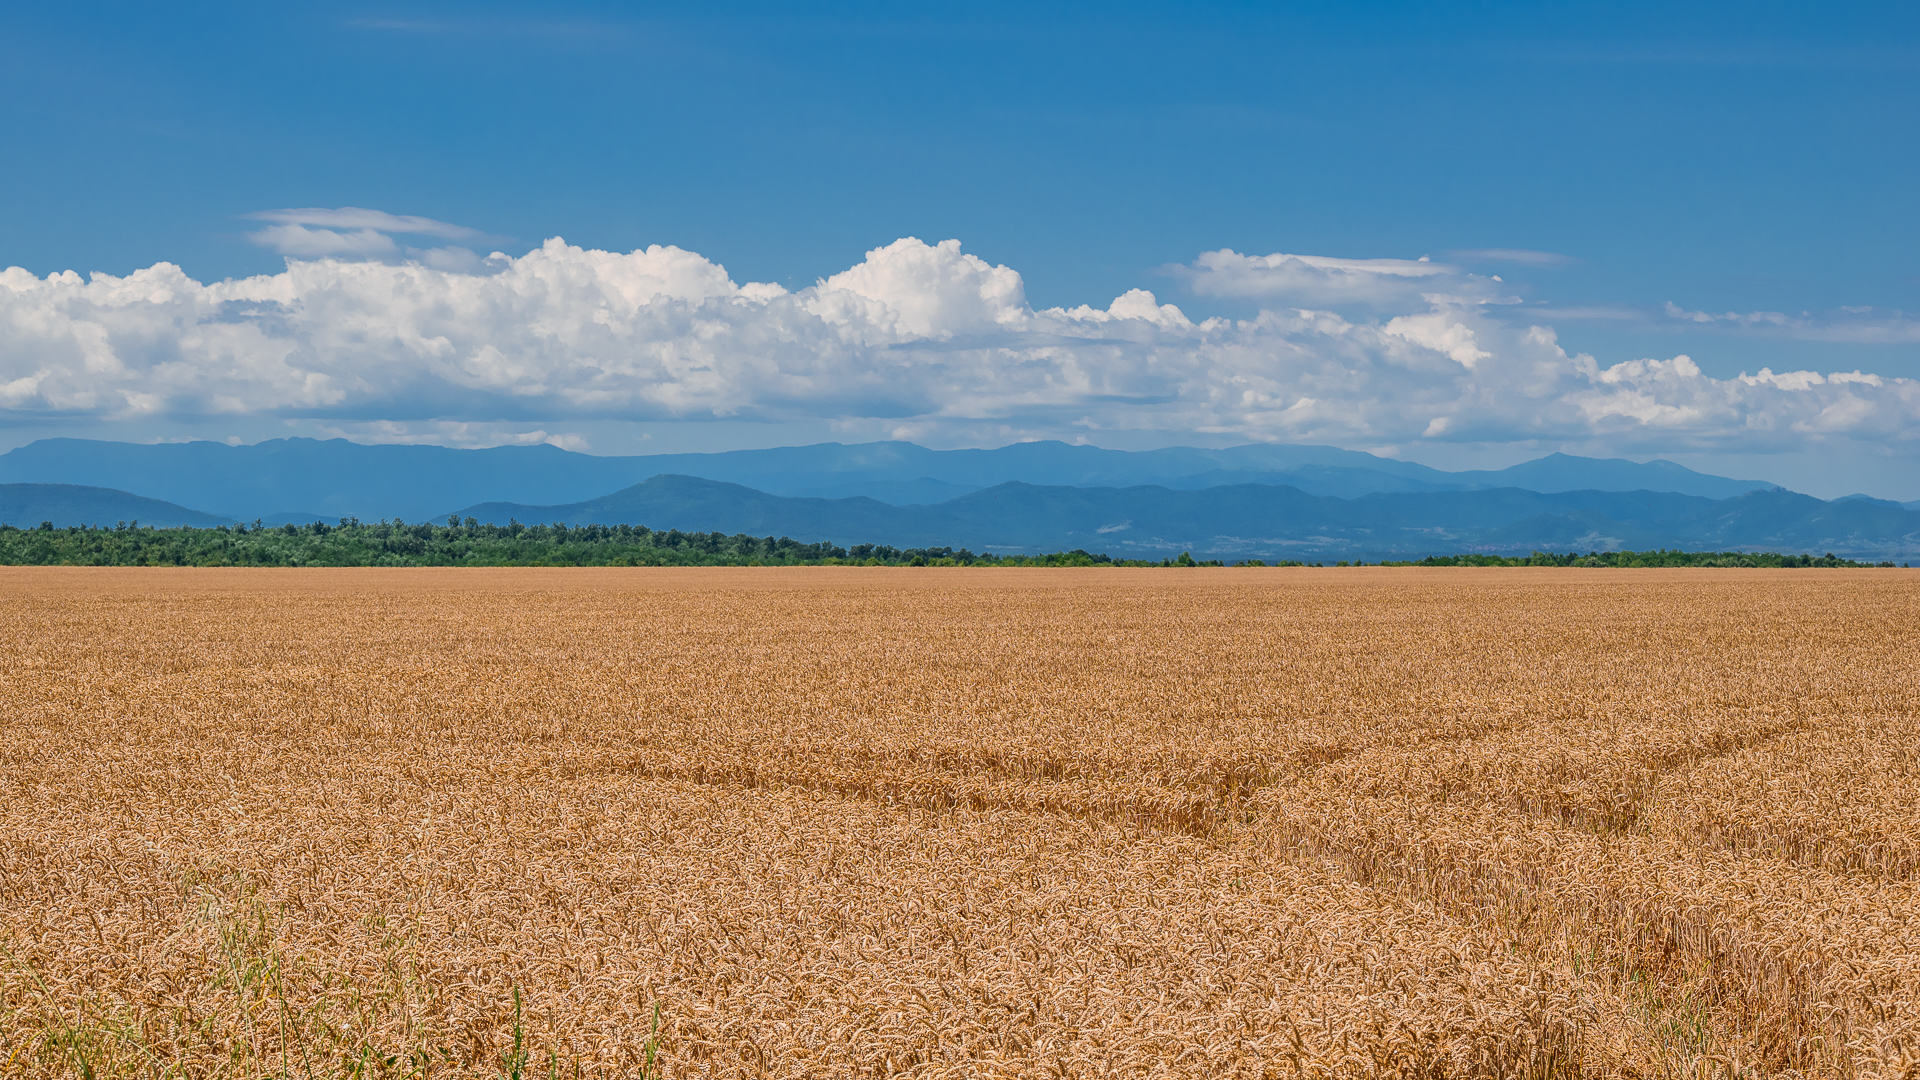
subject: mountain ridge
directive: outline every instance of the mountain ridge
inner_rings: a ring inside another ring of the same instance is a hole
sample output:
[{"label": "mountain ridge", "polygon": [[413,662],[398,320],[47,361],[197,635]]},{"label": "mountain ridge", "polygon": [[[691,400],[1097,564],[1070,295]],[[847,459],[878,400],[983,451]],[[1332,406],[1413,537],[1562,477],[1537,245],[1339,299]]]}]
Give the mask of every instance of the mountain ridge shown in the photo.
[{"label": "mountain ridge", "polygon": [[1523,552],[1537,548],[1590,550],[1664,547],[1826,552],[1881,559],[1920,554],[1920,514],[1880,501],[1827,502],[1781,489],[1756,490],[1726,499],[1648,491],[1539,493],[1511,487],[1458,491],[1373,493],[1350,500],[1314,495],[1290,486],[1245,484],[1184,491],[1150,484],[1118,488],[1043,486],[1014,481],[933,505],[891,506],[869,498],[830,499],[785,497],[705,478],[666,475],[590,500],[565,505],[477,504],[453,513],[487,523],[644,524],[654,528],[788,536],[801,542],[882,543],[900,547],[947,546],[1005,554],[1081,549],[1128,557],[1159,557],[1185,550],[1217,558],[1408,558],[1432,554]]},{"label": "mountain ridge", "polygon": [[378,445],[296,438],[239,446],[210,442],[140,444],[74,439],[42,439],[0,455],[0,482],[63,483],[122,490],[239,520],[293,521],[345,517],[422,521],[447,507],[497,501],[534,505],[561,505],[591,499],[658,475],[692,475],[789,497],[876,497],[893,505],[932,504],[1014,480],[1046,486],[1123,487],[1147,483],[1192,490],[1250,482],[1286,484],[1317,495],[1351,498],[1377,491],[1431,491],[1513,486],[1552,490],[1653,488],[1720,498],[1772,484],[1704,475],[1675,464],[1551,455],[1503,470],[1456,473],[1335,447],[1261,443],[1218,449],[1185,447],[1124,451],[1043,441],[976,450],[933,450],[907,442],[841,443],[716,453],[600,457],[543,445],[466,450],[424,445]]},{"label": "mountain ridge", "polygon": [[114,489],[82,485],[30,484],[0,484],[0,523],[20,528],[33,528],[46,521],[62,527],[72,524],[107,526],[123,523],[167,527],[187,526],[204,528],[230,524],[234,520]]}]

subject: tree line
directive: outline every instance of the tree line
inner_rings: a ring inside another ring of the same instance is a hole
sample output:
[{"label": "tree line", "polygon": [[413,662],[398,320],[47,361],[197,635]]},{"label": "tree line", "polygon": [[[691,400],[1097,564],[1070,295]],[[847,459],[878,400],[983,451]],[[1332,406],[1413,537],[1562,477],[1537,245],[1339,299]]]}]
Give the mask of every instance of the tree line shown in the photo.
[{"label": "tree line", "polygon": [[[0,565],[336,567],[375,566],[769,566],[828,565],[911,566],[1125,566],[1129,567],[1324,566],[1322,562],[1194,560],[1190,552],[1158,560],[1120,558],[1079,550],[1038,555],[980,553],[948,547],[902,548],[878,544],[806,543],[783,537],[651,529],[636,525],[490,524],[451,516],[445,524],[409,524],[399,520],[364,523],[349,517],[332,526],[325,523],[158,528],[125,522],[113,527],[39,525],[36,529],[0,524]],[[1526,556],[1466,554],[1387,562],[1339,561],[1332,566],[1412,566],[1799,567],[1892,567],[1893,562],[1867,563],[1837,557],[1753,552],[1694,552],[1658,550],[1646,552],[1533,553]]]},{"label": "tree line", "polygon": [[1562,566],[1646,568],[1679,567],[1780,568],[1893,568],[1896,564],[1890,561],[1862,562],[1838,557],[1829,552],[1822,555],[1732,551],[1708,552],[1658,549],[1644,552],[1624,551],[1555,554],[1536,551],[1527,556],[1467,555],[1434,556],[1410,563],[1395,563],[1391,565],[1444,566]]}]

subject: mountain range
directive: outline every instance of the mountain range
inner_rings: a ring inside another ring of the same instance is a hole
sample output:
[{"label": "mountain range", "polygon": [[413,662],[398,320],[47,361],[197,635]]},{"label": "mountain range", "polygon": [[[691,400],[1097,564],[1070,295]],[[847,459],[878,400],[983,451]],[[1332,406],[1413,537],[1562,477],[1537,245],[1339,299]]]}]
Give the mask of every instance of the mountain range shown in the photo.
[{"label": "mountain range", "polygon": [[1184,491],[1247,483],[1285,484],[1316,495],[1350,498],[1377,492],[1443,491],[1514,487],[1543,492],[1647,489],[1722,498],[1774,485],[1705,475],[1662,460],[1643,464],[1556,454],[1499,471],[1453,472],[1334,447],[1261,444],[1222,449],[1174,448],[1132,452],[1054,442],[1019,443],[995,449],[932,450],[909,443],[828,444],[718,453],[602,457],[541,445],[465,450],[423,445],[373,445],[295,438],[238,446],[212,442],[145,444],[69,439],[43,439],[0,456],[0,483],[60,483],[120,489],[237,520],[426,519],[485,500],[556,506],[591,499],[659,475],[684,475],[737,484],[775,495],[824,498],[866,497],[896,505],[932,504],[1013,480],[1042,486],[1111,487],[1153,485]]},{"label": "mountain range", "polygon": [[686,476],[660,476],[608,496],[567,505],[479,504],[458,512],[486,523],[566,523],[671,522],[681,530],[789,536],[800,541],[871,542],[903,547],[945,546],[999,554],[1080,549],[1134,558],[1160,558],[1189,550],[1197,557],[1233,559],[1400,559],[1440,553],[1684,548],[1690,550],[1756,549],[1840,553],[1879,560],[1920,555],[1920,514],[1892,502],[1869,499],[1825,501],[1780,489],[1753,490],[1725,500],[1654,491],[1541,493],[1511,487],[1462,491],[1378,492],[1351,499],[1313,495],[1292,486],[1244,483],[1190,491],[1145,485],[1122,488],[1046,486],[1009,482],[932,505],[893,506],[865,497],[835,499],[775,496],[743,486]]},{"label": "mountain range", "polygon": [[0,455],[0,523],[176,525],[261,520],[271,524],[343,518],[437,520],[451,514],[491,521],[611,523],[909,547],[942,546],[999,552],[1083,549],[1136,557],[1177,553],[1236,558],[1387,558],[1451,552],[1676,547],[1815,551],[1878,559],[1920,555],[1920,507],[1861,497],[1824,501],[1759,482],[1707,475],[1662,460],[1645,463],[1554,454],[1501,470],[1453,472],[1333,447],[1262,444],[1219,449],[1177,447],[1135,453],[1054,442],[1021,443],[995,449],[938,451],[903,442],[833,444],[720,453],[600,457],[542,445],[474,450],[288,438],[243,447],[209,442],[142,444],[51,438]]}]

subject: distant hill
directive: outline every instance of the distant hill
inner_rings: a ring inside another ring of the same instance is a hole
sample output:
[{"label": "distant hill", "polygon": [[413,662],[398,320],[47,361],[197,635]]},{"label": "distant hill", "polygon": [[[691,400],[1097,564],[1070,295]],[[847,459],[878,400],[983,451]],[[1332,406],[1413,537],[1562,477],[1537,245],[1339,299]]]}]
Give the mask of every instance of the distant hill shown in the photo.
[{"label": "distant hill", "polygon": [[869,498],[789,498],[693,476],[661,476],[599,498],[561,505],[490,503],[463,508],[458,515],[492,523],[642,524],[654,528],[786,536],[805,542],[884,543],[902,547],[947,546],[999,553],[1034,553],[1078,548],[1119,556],[1160,558],[1186,549],[1198,557],[1286,559],[1407,558],[1439,553],[1660,548],[1777,550],[1885,559],[1920,556],[1920,514],[1876,499],[1828,502],[1774,488],[1723,499],[1652,491],[1538,493],[1515,488],[1368,494],[1354,500],[1315,495],[1290,486],[1241,484],[1182,491],[1150,484],[1121,488],[1046,486],[1009,482],[934,505],[891,506]]},{"label": "distant hill", "polygon": [[1134,453],[1054,442],[1019,443],[995,449],[938,451],[903,442],[836,444],[719,453],[602,457],[540,446],[461,450],[433,446],[365,445],[339,440],[283,439],[242,447],[219,443],[139,444],[48,438],[0,455],[0,482],[77,484],[131,491],[242,520],[293,521],[341,518],[423,520],[447,507],[494,501],[555,506],[582,501],[661,475],[685,475],[737,484],[776,495],[829,498],[864,496],[895,505],[935,504],[1011,481],[1051,487],[1127,487],[1145,485],[1191,490],[1251,483],[1289,486],[1314,495],[1353,498],[1368,494],[1515,487],[1544,492],[1641,489],[1721,498],[1770,484],[1708,476],[1662,460],[1645,464],[1554,455],[1503,470],[1451,473],[1408,462],[1330,447],[1259,444],[1221,449],[1178,447]]},{"label": "distant hill", "polygon": [[209,527],[230,524],[231,520],[166,502],[111,489],[79,485],[16,483],[0,485],[0,523],[28,529],[49,521],[57,527],[87,525],[111,527],[124,522],[157,527]]},{"label": "distant hill", "polygon": [[1729,498],[1754,490],[1765,490],[1776,486],[1766,482],[1732,479],[1699,473],[1662,458],[1642,464],[1622,459],[1595,459],[1556,453],[1496,471],[1465,471],[1450,474],[1452,481],[1471,487],[1511,487],[1545,493],[1585,490],[1620,491],[1642,490],[1696,495],[1716,499]]},{"label": "distant hill", "polygon": [[942,502],[978,490],[973,486],[955,484],[927,477],[910,480],[881,480],[831,484],[793,489],[781,493],[789,496],[827,498],[867,497],[896,506],[927,505]]},{"label": "distant hill", "polygon": [[368,446],[340,440],[284,439],[237,447],[211,441],[153,445],[48,438],[0,455],[0,481],[87,484],[130,490],[242,520],[303,520],[348,518],[420,520],[440,505],[506,497],[564,501],[586,498],[644,479],[617,459],[574,454],[549,446],[462,450],[430,446]]},{"label": "distant hill", "polygon": [[918,541],[907,545],[900,538],[916,531],[921,521],[943,517],[922,506],[895,507],[864,496],[840,499],[777,496],[739,485],[693,477],[662,475],[603,497],[566,505],[542,506],[499,502],[479,504],[456,511],[459,517],[503,525],[515,519],[524,524],[563,522],[570,525],[599,524],[643,524],[653,528],[785,536],[804,542],[889,543],[901,546],[926,546]]},{"label": "distant hill", "polygon": [[1195,490],[1249,483],[1290,486],[1311,494],[1349,498],[1377,492],[1398,492],[1464,490],[1473,485],[1396,474],[1376,469],[1337,465],[1306,464],[1283,470],[1239,469],[1217,469],[1158,482],[1163,486],[1178,490]]}]

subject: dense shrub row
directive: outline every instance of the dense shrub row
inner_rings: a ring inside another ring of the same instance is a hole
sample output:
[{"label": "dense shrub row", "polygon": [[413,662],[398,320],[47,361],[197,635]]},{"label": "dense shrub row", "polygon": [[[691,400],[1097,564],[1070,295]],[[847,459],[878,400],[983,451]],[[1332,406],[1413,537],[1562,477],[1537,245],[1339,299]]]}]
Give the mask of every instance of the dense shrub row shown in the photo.
[{"label": "dense shrub row", "polygon": [[[348,517],[335,526],[324,523],[159,529],[126,522],[114,528],[41,526],[27,530],[0,524],[0,565],[191,566],[635,566],[706,565],[1073,566],[1195,567],[1228,565],[1222,560],[1197,561],[1188,553],[1158,561],[1120,558],[1078,550],[1040,555],[998,555],[948,547],[906,548],[872,544],[846,546],[715,532],[656,531],[640,525],[488,524],[451,518],[444,524],[408,524],[400,520],[366,523]],[[1659,552],[1533,553],[1527,556],[1455,555],[1377,564],[1394,566],[1849,567],[1873,565],[1835,557],[1736,552]],[[1267,566],[1262,560],[1251,559],[1234,565]],[[1272,566],[1324,565],[1287,561]],[[1366,565],[1342,560],[1337,566]]]}]

